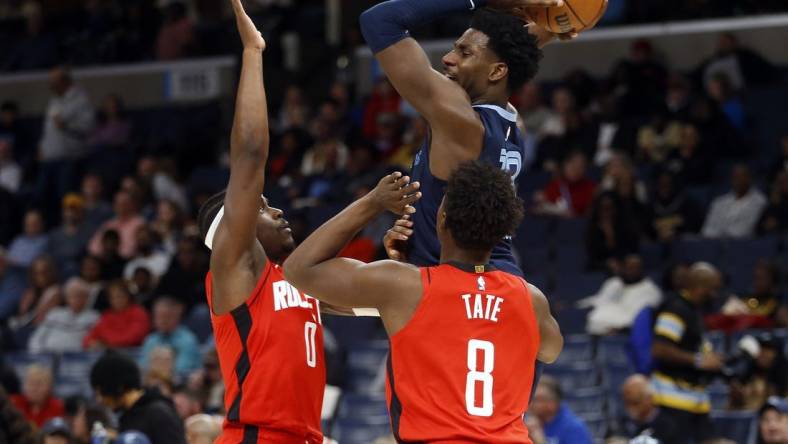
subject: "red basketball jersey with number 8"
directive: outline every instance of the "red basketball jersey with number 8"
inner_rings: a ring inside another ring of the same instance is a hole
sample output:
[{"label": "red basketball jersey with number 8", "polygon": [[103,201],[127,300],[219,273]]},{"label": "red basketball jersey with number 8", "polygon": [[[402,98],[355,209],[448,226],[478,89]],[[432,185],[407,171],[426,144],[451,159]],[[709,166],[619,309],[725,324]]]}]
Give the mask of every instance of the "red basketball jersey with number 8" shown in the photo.
[{"label": "red basketball jersey with number 8", "polygon": [[532,443],[522,419],[528,405],[534,374],[534,366],[540,342],[539,331],[527,284],[517,276],[483,267],[445,264],[421,269],[424,290],[421,302],[407,325],[391,338],[391,351],[388,364],[387,394],[394,434],[399,440],[437,442]]},{"label": "red basketball jersey with number 8", "polygon": [[[216,443],[251,444],[266,442],[289,443],[322,443],[320,416],[325,383],[325,369],[322,328],[318,301],[301,293],[286,281],[280,266],[268,261],[253,293],[242,306],[225,315],[211,317],[222,375],[225,383],[225,406],[227,413],[223,434]],[[209,305],[212,305],[212,277],[209,272],[205,280]]]}]

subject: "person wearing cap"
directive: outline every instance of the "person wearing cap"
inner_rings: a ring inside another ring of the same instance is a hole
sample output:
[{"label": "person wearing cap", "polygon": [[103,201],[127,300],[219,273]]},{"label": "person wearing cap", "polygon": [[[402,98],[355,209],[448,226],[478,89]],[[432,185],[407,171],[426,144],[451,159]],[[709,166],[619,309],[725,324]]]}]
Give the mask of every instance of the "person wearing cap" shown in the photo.
[{"label": "person wearing cap", "polygon": [[48,243],[46,249],[63,268],[66,273],[77,271],[78,262],[84,252],[92,234],[91,227],[84,222],[84,200],[79,194],[69,193],[62,200],[62,224],[50,231]]},{"label": "person wearing cap", "polygon": [[72,440],[72,434],[68,425],[63,417],[55,417],[47,422],[42,428],[43,444],[71,444]]},{"label": "person wearing cap", "polygon": [[759,431],[758,444],[788,444],[788,399],[782,399],[773,397],[768,399],[764,406],[760,409],[759,420]]}]

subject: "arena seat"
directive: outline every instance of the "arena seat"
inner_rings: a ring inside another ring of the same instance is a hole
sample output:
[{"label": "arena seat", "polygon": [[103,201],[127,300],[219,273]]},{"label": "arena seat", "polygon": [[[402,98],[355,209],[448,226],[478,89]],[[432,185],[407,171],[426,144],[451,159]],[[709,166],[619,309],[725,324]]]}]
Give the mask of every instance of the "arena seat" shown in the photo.
[{"label": "arena seat", "polygon": [[588,261],[584,244],[563,244],[556,247],[555,269],[559,270],[563,273],[578,273],[582,272],[586,269]]},{"label": "arena seat", "polygon": [[597,386],[595,387],[581,388],[564,393],[564,400],[570,407],[573,412],[579,415],[596,413],[600,412],[601,408],[604,405],[606,392],[603,386]]},{"label": "arena seat", "polygon": [[554,364],[545,366],[544,373],[552,376],[559,380],[565,393],[569,393],[579,389],[596,387],[599,382],[597,367],[591,363],[576,363],[574,364]]},{"label": "arena seat", "polygon": [[585,308],[576,308],[571,306],[567,307],[561,307],[563,301],[551,299],[551,305],[555,311],[555,317],[561,328],[561,330],[564,335],[576,334],[581,334],[585,333],[585,328],[588,314],[591,309]]},{"label": "arena seat", "polygon": [[676,260],[687,263],[691,263],[699,261],[705,261],[717,265],[721,265],[724,252],[724,241],[713,239],[693,238],[691,239],[682,239],[673,243],[673,256]]},{"label": "arena seat", "polygon": [[86,380],[94,363],[101,357],[101,352],[63,352],[60,356],[57,368],[56,377],[57,381],[64,380],[72,381],[79,380]]},{"label": "arena seat", "polygon": [[569,273],[568,270],[561,269],[565,271],[556,279],[556,286],[555,290],[556,296],[568,303],[574,303],[581,299],[594,295],[599,291],[606,279],[606,275],[602,273]]},{"label": "arena seat", "polygon": [[551,233],[554,226],[554,219],[549,217],[541,216],[526,215],[523,221],[518,228],[513,239],[515,246],[521,253],[526,254],[530,251],[529,247],[533,247],[537,246],[546,248],[545,241],[551,237]]},{"label": "arena seat", "polygon": [[602,374],[604,384],[611,393],[618,393],[622,384],[626,379],[626,378],[635,373],[635,369],[631,363],[623,363],[609,362],[604,364]]},{"label": "arena seat", "polygon": [[590,335],[582,334],[565,335],[564,342],[564,347],[556,363],[560,365],[566,364],[591,362],[593,359],[593,339]]},{"label": "arena seat", "polygon": [[384,415],[388,414],[385,395],[372,395],[352,393],[345,393],[340,400],[340,405],[338,411],[338,418],[348,418],[367,417]]},{"label": "arena seat", "polygon": [[720,381],[716,381],[707,387],[707,392],[711,399],[712,410],[723,410],[727,409],[728,405],[730,390],[729,386]]},{"label": "arena seat", "polygon": [[391,434],[391,429],[388,416],[348,418],[343,418],[336,421],[332,430],[331,437],[339,442],[343,444],[370,444],[378,438],[383,436],[387,436]]},{"label": "arena seat", "polygon": [[23,377],[28,367],[33,364],[37,364],[49,368],[54,372],[55,368],[55,355],[48,353],[13,352],[5,355],[6,362],[13,367],[17,375],[21,378]]},{"label": "arena seat", "polygon": [[549,250],[547,247],[533,246],[528,246],[517,249],[520,254],[520,266],[524,273],[535,273],[544,272],[546,267],[545,266],[549,261]]},{"label": "arena seat", "polygon": [[556,230],[554,240],[560,245],[574,245],[585,246],[585,241],[586,231],[589,219],[582,217],[577,218],[559,218],[557,221]]},{"label": "arena seat", "polygon": [[578,415],[584,422],[595,441],[601,441],[606,435],[608,426],[607,421],[604,415],[601,411],[595,413],[579,414]]},{"label": "arena seat", "polygon": [[747,411],[712,411],[711,418],[717,433],[723,437],[730,439],[739,444],[754,444],[757,433],[757,428],[756,413]]},{"label": "arena seat", "polygon": [[631,365],[630,352],[630,346],[629,337],[622,335],[604,336],[599,338],[597,342],[596,361],[601,364],[612,363],[626,365]]},{"label": "arena seat", "polygon": [[211,336],[212,331],[210,311],[207,304],[201,303],[192,308],[184,322],[185,326],[197,336],[199,342],[203,343]]}]

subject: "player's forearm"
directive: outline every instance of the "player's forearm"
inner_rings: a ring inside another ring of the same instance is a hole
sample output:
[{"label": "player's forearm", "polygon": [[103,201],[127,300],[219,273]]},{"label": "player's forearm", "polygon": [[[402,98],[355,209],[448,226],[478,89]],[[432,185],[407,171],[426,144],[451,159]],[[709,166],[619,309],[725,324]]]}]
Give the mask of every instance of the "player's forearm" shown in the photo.
[{"label": "player's forearm", "polygon": [[693,367],[695,364],[695,356],[693,353],[687,352],[675,346],[659,341],[655,341],[652,346],[652,355],[654,359],[669,363],[683,365],[689,367]]},{"label": "player's forearm", "polygon": [[268,156],[269,142],[269,131],[266,96],[263,81],[263,70],[262,53],[261,49],[246,48],[243,52],[242,69],[236,99],[235,115],[231,135],[231,161],[252,162],[264,164]]},{"label": "player's forearm", "polygon": [[296,270],[303,270],[320,263],[334,258],[353,238],[357,233],[386,209],[375,203],[371,197],[368,195],[356,201],[336,216],[313,232],[290,256],[285,265],[286,273],[289,269]]},{"label": "player's forearm", "polygon": [[411,28],[428,23],[446,14],[471,10],[485,6],[488,0],[390,0],[381,3],[365,11],[360,18],[361,29],[365,39],[373,53],[377,53],[407,37]]}]

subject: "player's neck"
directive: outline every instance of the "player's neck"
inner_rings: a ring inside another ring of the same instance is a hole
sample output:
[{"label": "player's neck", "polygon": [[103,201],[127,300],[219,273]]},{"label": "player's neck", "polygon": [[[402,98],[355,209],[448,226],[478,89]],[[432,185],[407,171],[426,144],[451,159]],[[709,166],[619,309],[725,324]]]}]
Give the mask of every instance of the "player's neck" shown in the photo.
[{"label": "player's neck", "polygon": [[472,105],[494,105],[506,109],[508,104],[508,96],[499,94],[497,91],[488,91],[488,92],[477,97],[472,100]]},{"label": "player's neck", "polygon": [[480,265],[489,263],[491,252],[484,252],[465,250],[455,247],[445,247],[442,249],[440,261],[442,263],[455,262],[463,264]]}]

